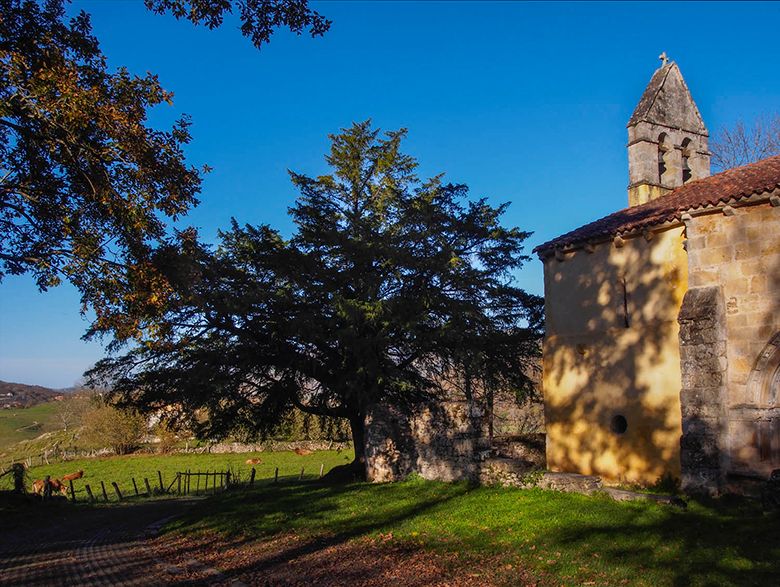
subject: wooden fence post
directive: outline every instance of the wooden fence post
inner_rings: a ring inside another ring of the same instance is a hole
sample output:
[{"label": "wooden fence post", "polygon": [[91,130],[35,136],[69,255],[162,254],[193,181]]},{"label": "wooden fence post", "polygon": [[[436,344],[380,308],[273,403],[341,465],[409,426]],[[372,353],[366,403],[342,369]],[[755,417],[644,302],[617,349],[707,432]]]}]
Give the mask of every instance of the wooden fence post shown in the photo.
[{"label": "wooden fence post", "polygon": [[324,463],[322,463],[320,469],[319,473],[319,477],[321,478],[323,477],[324,467]]},{"label": "wooden fence post", "polygon": [[12,463],[11,468],[14,484],[14,493],[25,493],[25,484],[24,480],[25,476],[25,469],[23,463]]},{"label": "wooden fence post", "polygon": [[181,480],[181,475],[180,471],[177,475],[176,480],[177,478],[177,494],[180,495],[181,495],[182,488],[181,485],[182,485]]},{"label": "wooden fence post", "polygon": [[136,481],[133,476],[132,479],[131,477],[134,488],[135,495],[138,496],[139,494],[139,492],[137,486]]},{"label": "wooden fence post", "polygon": [[73,482],[72,480],[69,480],[69,485],[72,501],[74,501],[75,503],[76,499],[75,492]]},{"label": "wooden fence post", "polygon": [[117,495],[119,501],[122,501],[123,498],[117,483],[115,481],[111,483]]},{"label": "wooden fence post", "polygon": [[104,501],[107,502],[108,502],[108,498],[104,482],[102,481],[101,480],[102,495],[103,493]]},{"label": "wooden fence post", "polygon": [[299,478],[299,480],[303,480],[304,474],[304,468],[302,467]]},{"label": "wooden fence post", "polygon": [[94,502],[95,500],[94,496],[90,487],[89,484],[85,484],[85,489],[88,496],[90,502]]},{"label": "wooden fence post", "polygon": [[231,478],[231,473],[229,469],[226,473],[225,482],[225,489],[229,489]]},{"label": "wooden fence post", "polygon": [[147,494],[150,498],[152,496],[152,492],[149,480],[145,476],[144,480],[147,492]]},{"label": "wooden fence post", "polygon": [[162,492],[164,492],[163,480],[161,472],[159,470],[157,471],[158,475],[160,490]]},{"label": "wooden fence post", "polygon": [[249,486],[252,487],[254,484],[256,472],[256,469],[253,467],[251,470],[250,478],[249,482]]},{"label": "wooden fence post", "polygon": [[51,493],[50,476],[46,474],[44,481],[43,499],[46,500],[50,499]]}]

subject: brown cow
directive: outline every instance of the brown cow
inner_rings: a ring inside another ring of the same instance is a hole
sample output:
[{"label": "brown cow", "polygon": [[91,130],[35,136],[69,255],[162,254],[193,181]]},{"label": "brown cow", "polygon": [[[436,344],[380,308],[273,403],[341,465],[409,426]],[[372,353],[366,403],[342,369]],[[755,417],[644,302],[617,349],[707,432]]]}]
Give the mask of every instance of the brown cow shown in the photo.
[{"label": "brown cow", "polygon": [[[60,480],[56,479],[50,479],[49,483],[51,488],[51,493],[59,492],[63,495],[67,496],[67,487]],[[40,479],[34,481],[32,485],[32,489],[33,493],[40,495],[44,494],[45,481]]]},{"label": "brown cow", "polygon": [[84,475],[84,470],[80,470],[74,473],[67,474],[62,477],[62,481],[65,482],[82,478]]},{"label": "brown cow", "polygon": [[262,462],[260,458],[254,458],[252,459],[247,459],[246,462],[247,465],[254,465],[261,464],[261,462]]},{"label": "brown cow", "polygon": [[295,448],[294,451],[297,455],[301,456],[305,456],[313,454],[313,451],[309,449],[303,448]]}]

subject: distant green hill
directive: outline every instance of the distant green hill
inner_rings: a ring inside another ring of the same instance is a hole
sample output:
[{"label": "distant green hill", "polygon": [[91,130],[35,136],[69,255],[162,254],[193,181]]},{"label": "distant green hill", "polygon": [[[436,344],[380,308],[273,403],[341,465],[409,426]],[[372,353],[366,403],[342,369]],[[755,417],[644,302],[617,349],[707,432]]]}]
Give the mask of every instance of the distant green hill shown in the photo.
[{"label": "distant green hill", "polygon": [[57,418],[57,410],[60,402],[53,401],[26,408],[18,408],[0,409],[0,453],[6,452],[10,446],[24,440],[34,439],[44,433],[58,430],[62,428]]}]

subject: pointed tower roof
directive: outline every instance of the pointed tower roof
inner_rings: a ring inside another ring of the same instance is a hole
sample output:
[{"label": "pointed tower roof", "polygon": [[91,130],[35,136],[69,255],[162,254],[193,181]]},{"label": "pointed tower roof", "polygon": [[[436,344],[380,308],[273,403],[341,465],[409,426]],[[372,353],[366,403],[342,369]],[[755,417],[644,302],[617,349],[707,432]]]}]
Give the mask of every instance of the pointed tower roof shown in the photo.
[{"label": "pointed tower roof", "polygon": [[653,75],[628,123],[629,127],[640,122],[646,122],[671,128],[676,128],[702,135],[709,135],[704,122],[676,63],[671,61],[664,63]]}]

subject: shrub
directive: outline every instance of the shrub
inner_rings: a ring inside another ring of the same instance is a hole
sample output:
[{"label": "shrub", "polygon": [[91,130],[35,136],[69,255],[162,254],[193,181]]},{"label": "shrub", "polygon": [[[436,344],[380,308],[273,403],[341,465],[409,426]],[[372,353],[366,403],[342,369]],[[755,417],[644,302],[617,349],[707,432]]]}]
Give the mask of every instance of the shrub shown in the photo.
[{"label": "shrub", "polygon": [[130,410],[121,410],[115,407],[103,404],[89,410],[83,417],[84,429],[83,435],[86,440],[94,444],[109,447],[118,455],[128,454],[137,448],[141,442],[146,431],[146,421],[138,412]]}]

